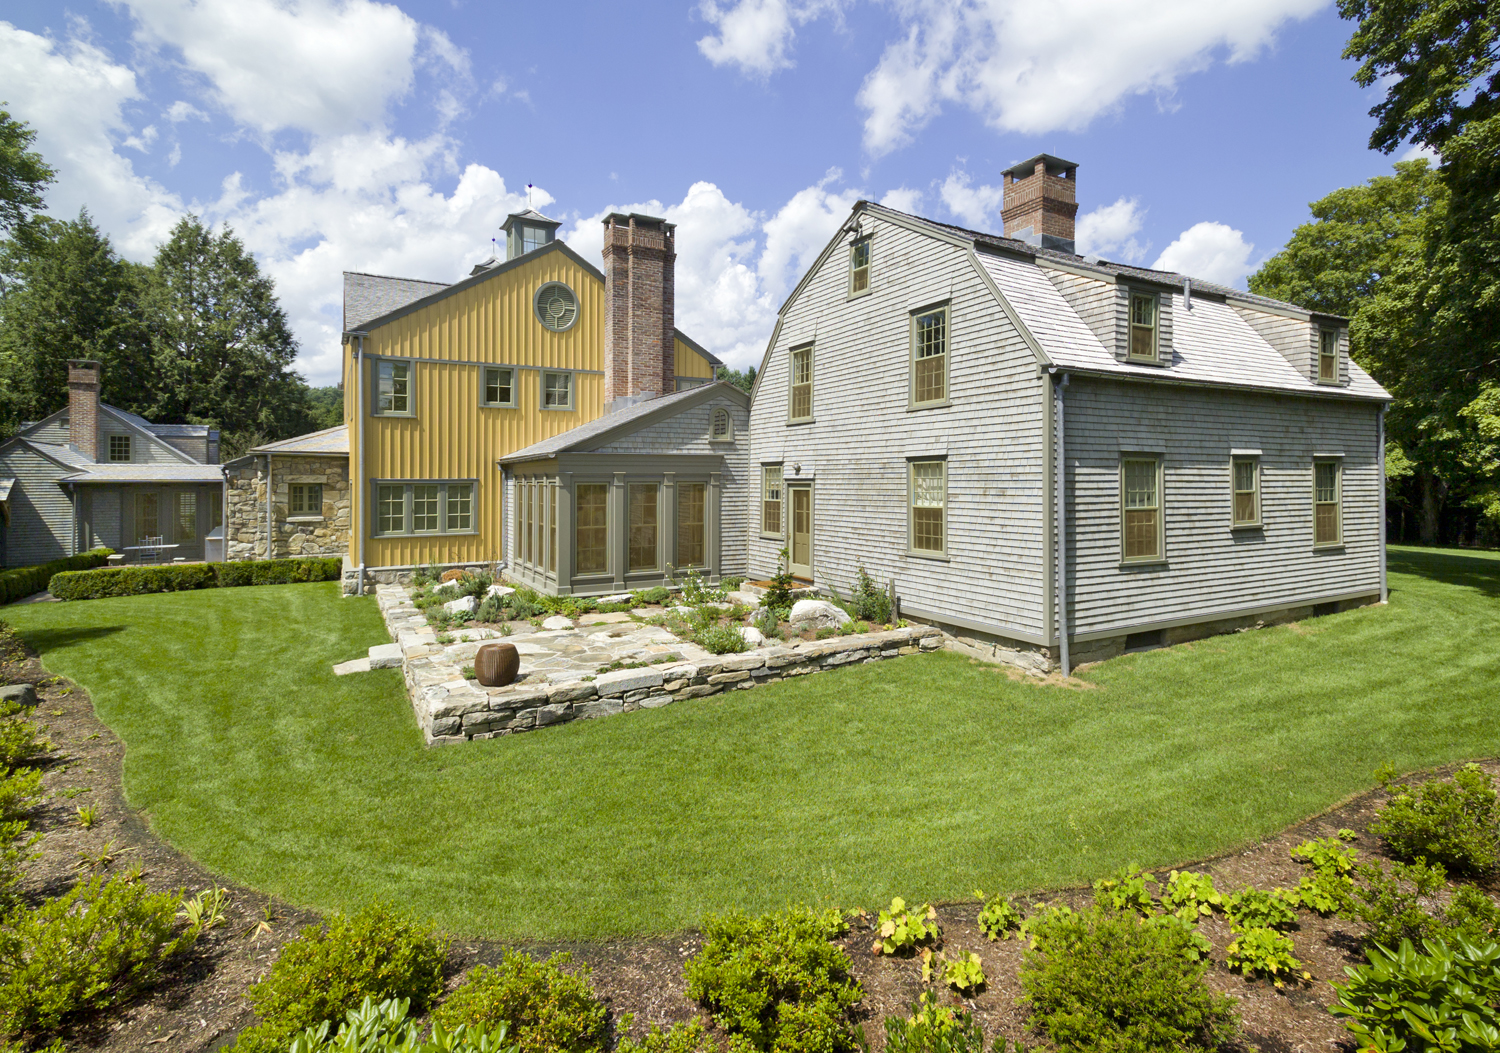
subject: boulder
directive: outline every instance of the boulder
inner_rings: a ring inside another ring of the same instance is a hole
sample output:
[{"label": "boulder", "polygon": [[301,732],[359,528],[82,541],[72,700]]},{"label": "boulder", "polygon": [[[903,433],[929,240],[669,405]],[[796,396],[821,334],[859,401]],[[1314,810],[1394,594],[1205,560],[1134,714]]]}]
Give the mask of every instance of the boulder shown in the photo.
[{"label": "boulder", "polygon": [[793,604],[788,621],[794,625],[816,629],[827,628],[839,628],[850,619],[846,612],[831,602],[822,600],[802,599]]},{"label": "boulder", "polygon": [[490,586],[487,591],[487,595],[493,597],[503,597],[512,594],[516,591],[514,588],[508,587],[497,583]]},{"label": "boulder", "polygon": [[451,615],[472,614],[477,610],[478,602],[474,596],[463,596],[445,603],[444,608]]},{"label": "boulder", "polygon": [[744,591],[734,591],[727,594],[726,598],[731,604],[744,606],[751,609],[759,608],[761,601],[760,595]]},{"label": "boulder", "polygon": [[555,615],[545,619],[542,623],[543,630],[564,630],[573,628],[573,620],[563,615]]},{"label": "boulder", "polygon": [[765,641],[764,635],[757,629],[753,627],[746,627],[741,629],[741,634],[746,644],[751,647],[758,647],[763,645]]},{"label": "boulder", "polygon": [[9,703],[21,707],[30,707],[37,705],[38,697],[34,686],[30,682],[0,687],[0,703]]},{"label": "boulder", "polygon": [[612,604],[627,603],[632,601],[633,597],[631,593],[621,593],[597,598],[597,602],[601,604]]}]

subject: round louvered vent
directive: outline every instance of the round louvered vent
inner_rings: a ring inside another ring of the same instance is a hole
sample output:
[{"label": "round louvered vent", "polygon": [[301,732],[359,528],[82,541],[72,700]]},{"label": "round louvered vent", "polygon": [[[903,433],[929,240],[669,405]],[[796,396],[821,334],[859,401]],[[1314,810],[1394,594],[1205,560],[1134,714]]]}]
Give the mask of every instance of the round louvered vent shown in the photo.
[{"label": "round louvered vent", "polygon": [[535,310],[539,320],[546,328],[558,332],[566,331],[577,321],[578,305],[574,292],[564,284],[553,282],[544,285],[538,289],[535,299]]}]

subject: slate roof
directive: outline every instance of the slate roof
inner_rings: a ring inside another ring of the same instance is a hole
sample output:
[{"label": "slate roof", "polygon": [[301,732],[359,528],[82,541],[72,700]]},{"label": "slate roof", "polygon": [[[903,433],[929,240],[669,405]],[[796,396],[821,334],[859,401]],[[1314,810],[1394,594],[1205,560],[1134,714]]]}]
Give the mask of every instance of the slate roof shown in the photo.
[{"label": "slate roof", "polygon": [[548,458],[563,452],[587,450],[603,445],[622,434],[627,434],[674,412],[708,400],[715,395],[735,393],[748,402],[748,398],[742,390],[724,380],[693,387],[651,399],[602,416],[579,426],[506,455],[498,460],[501,465]]},{"label": "slate roof", "polygon": [[400,309],[417,300],[448,288],[448,283],[344,271],[344,312],[343,329],[347,332],[358,328],[368,321]]},{"label": "slate roof", "polygon": [[155,434],[162,437],[206,437],[215,430],[206,425],[180,424],[152,424],[148,423],[143,426]]},{"label": "slate roof", "polygon": [[349,454],[348,426],[342,424],[335,427],[255,447],[249,453],[302,454]]},{"label": "slate roof", "polygon": [[216,464],[89,463],[80,471],[63,476],[63,481],[83,483],[164,482],[175,483],[200,483],[219,484],[223,482],[221,466]]}]

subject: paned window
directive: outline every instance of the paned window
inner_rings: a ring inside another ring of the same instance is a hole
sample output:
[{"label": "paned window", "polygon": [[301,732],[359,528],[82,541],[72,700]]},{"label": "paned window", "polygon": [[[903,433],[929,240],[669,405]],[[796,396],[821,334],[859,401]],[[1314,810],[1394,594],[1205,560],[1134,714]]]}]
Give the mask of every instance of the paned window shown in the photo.
[{"label": "paned window", "polygon": [[782,531],[783,483],[783,469],[781,465],[762,466],[762,533],[780,536]]},{"label": "paned window", "polygon": [[912,402],[917,405],[944,401],[946,397],[947,349],[947,307],[914,316],[912,324],[913,357],[912,370]]},{"label": "paned window", "polygon": [[375,486],[376,534],[381,535],[464,533],[474,530],[474,483],[470,481],[439,481],[433,482],[382,483]]},{"label": "paned window", "polygon": [[450,532],[468,531],[473,529],[472,484],[449,483],[446,489],[446,530]]},{"label": "paned window", "polygon": [[322,484],[291,484],[289,498],[289,514],[293,516],[320,516],[322,512]]},{"label": "paned window", "polygon": [[223,509],[221,500],[216,497],[209,500],[209,505],[210,521],[209,525],[211,530],[223,526]]},{"label": "paned window", "polygon": [[174,540],[179,542],[195,540],[198,535],[197,508],[197,494],[193,492],[179,492],[177,496],[177,511],[176,534]]},{"label": "paned window", "polygon": [[854,243],[850,249],[850,296],[867,292],[870,287],[870,271],[871,243],[868,237]]},{"label": "paned window", "polygon": [[1338,545],[1341,541],[1341,474],[1339,462],[1330,460],[1314,462],[1314,487],[1315,545]]},{"label": "paned window", "polygon": [[161,536],[159,495],[152,493],[141,493],[136,495],[135,509],[137,534],[141,538],[155,538]]},{"label": "paned window", "polygon": [[490,406],[512,406],[516,405],[514,383],[514,369],[499,367],[487,367],[484,371],[484,404]]},{"label": "paned window", "polygon": [[524,483],[521,479],[514,479],[512,490],[512,514],[514,534],[512,550],[512,558],[520,560],[522,556],[524,519],[523,514]]},{"label": "paned window", "polygon": [[942,461],[913,461],[911,465],[911,547],[915,552],[944,555],[946,549],[946,464]]},{"label": "paned window", "polygon": [[1153,560],[1161,558],[1161,525],[1160,461],[1155,458],[1127,458],[1122,461],[1122,527],[1124,559],[1129,560]]},{"label": "paned window", "polygon": [[522,240],[522,253],[529,253],[548,244],[546,228],[537,228],[526,226],[521,226]]},{"label": "paned window", "polygon": [[558,486],[555,482],[546,484],[547,544],[546,567],[549,572],[555,573],[556,569],[557,549],[557,512]]},{"label": "paned window", "polygon": [[608,484],[589,483],[575,485],[576,555],[576,572],[580,574],[607,572],[607,530]]},{"label": "paned window", "polygon": [[1157,298],[1153,295],[1134,294],[1131,298],[1131,316],[1129,358],[1154,361],[1158,360],[1158,309]]},{"label": "paned window", "polygon": [[676,566],[680,568],[705,566],[705,506],[706,484],[701,482],[688,482],[677,485],[677,551]]},{"label": "paned window", "polygon": [[627,569],[631,572],[657,569],[658,529],[658,503],[659,483],[633,483],[628,485],[628,554]]},{"label": "paned window", "polygon": [[712,411],[710,431],[710,441],[728,441],[733,438],[732,421],[728,408],[718,407]]},{"label": "paned window", "polygon": [[1233,495],[1233,526],[1254,526],[1260,524],[1260,494],[1258,461],[1252,458],[1233,458],[1232,463]]},{"label": "paned window", "polygon": [[524,487],[524,506],[526,529],[524,541],[524,560],[529,563],[535,563],[535,532],[536,514],[535,483],[531,480],[527,480]]},{"label": "paned window", "polygon": [[111,462],[130,462],[132,458],[131,435],[117,435],[113,434],[109,436],[108,451],[108,457]]},{"label": "paned window", "polygon": [[377,365],[377,412],[381,414],[409,414],[411,410],[410,373],[411,367],[409,362],[378,360]]},{"label": "paned window", "polygon": [[809,346],[792,350],[790,358],[790,373],[791,377],[789,419],[795,421],[812,419],[813,348]]},{"label": "paned window", "polygon": [[1338,334],[1336,330],[1326,330],[1320,330],[1320,338],[1318,378],[1320,382],[1333,383],[1338,382]]},{"label": "paned window", "polygon": [[543,409],[571,410],[573,406],[573,374],[566,372],[543,372]]}]

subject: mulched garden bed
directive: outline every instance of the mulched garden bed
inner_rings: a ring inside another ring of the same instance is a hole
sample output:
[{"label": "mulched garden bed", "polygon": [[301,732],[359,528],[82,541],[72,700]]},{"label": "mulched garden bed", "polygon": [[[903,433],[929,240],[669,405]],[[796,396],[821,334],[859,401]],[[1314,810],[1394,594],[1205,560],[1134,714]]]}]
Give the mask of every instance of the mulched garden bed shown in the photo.
[{"label": "mulched garden bed", "polygon": [[[34,715],[56,747],[45,768],[46,801],[34,817],[41,857],[26,866],[25,892],[33,901],[60,894],[83,875],[140,868],[146,884],[156,890],[199,890],[219,885],[229,888],[228,925],[205,935],[156,990],[125,1007],[80,1023],[67,1037],[69,1050],[202,1052],[227,1046],[239,1030],[255,1021],[243,993],[273,962],[283,944],[318,917],[224,881],[153,836],[144,817],[127,806],[120,787],[124,746],[95,716],[86,693],[66,680],[48,675],[32,654],[4,657],[3,681],[34,683],[42,700]],[[1355,1048],[1351,1037],[1325,1009],[1332,1001],[1331,979],[1342,979],[1344,967],[1364,962],[1355,924],[1301,911],[1294,950],[1314,980],[1277,989],[1268,980],[1248,981],[1218,964],[1209,974],[1209,984],[1238,998],[1244,1031],[1237,1046],[1267,1052]],[[538,956],[562,949],[593,968],[593,986],[615,1013],[634,1013],[633,1033],[695,1016],[698,1008],[683,993],[682,963],[700,947],[695,933],[666,938],[530,945],[523,948]],[[1293,887],[1305,871],[1288,853],[1302,841],[1352,829],[1362,858],[1388,859],[1365,829],[1388,794],[1376,789],[1248,849],[1194,866],[1211,873],[1221,892],[1251,884],[1258,888]],[[977,951],[990,985],[966,1002],[992,1041],[995,1035],[1031,1043],[1017,973],[1024,947],[1015,939],[991,943],[977,929],[975,903],[938,907],[945,948]],[[922,990],[920,960],[873,956],[869,923],[856,920],[842,940],[866,995],[857,1010],[873,1049],[884,1047],[883,1016],[906,1013]],[[493,941],[459,939],[453,942],[449,986],[456,986],[465,970],[479,962],[498,962],[504,945]],[[1231,935],[1222,916],[1214,915],[1199,924],[1220,964]],[[1027,900],[1088,905],[1090,890],[1073,889]],[[79,823],[78,807],[93,805],[98,819],[88,830]],[[1492,774],[1500,773],[1500,761],[1481,763]],[[1494,882],[1480,886],[1493,896]]]}]

